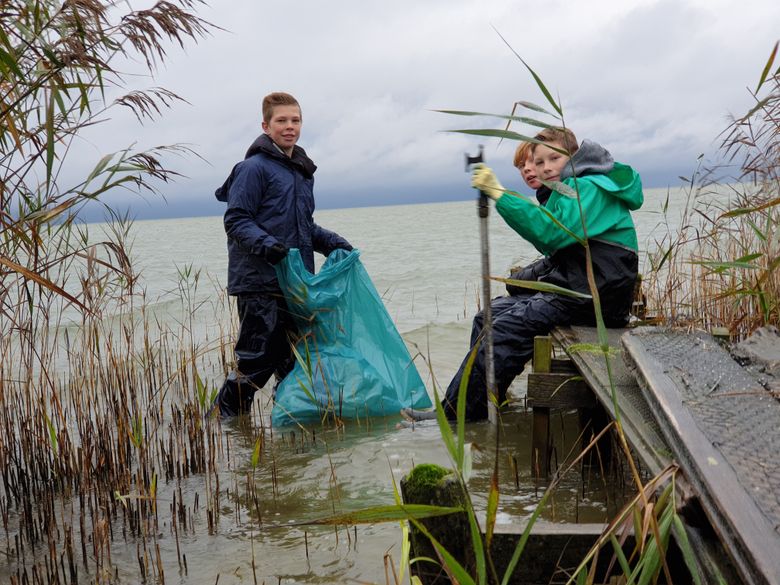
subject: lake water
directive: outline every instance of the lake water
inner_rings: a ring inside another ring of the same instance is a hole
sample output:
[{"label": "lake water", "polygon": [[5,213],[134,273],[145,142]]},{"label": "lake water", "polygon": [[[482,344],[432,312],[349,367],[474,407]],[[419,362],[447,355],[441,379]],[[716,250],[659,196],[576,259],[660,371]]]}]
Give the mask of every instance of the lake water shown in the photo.
[{"label": "lake water", "polygon": [[[384,583],[385,560],[397,563],[401,554],[398,524],[379,524],[343,529],[303,527],[299,523],[335,513],[393,503],[393,485],[417,463],[431,462],[450,465],[436,425],[429,423],[397,429],[398,416],[316,432],[316,440],[289,433],[271,435],[273,446],[255,469],[251,464],[257,421],[269,411],[268,395],[259,397],[251,427],[233,421],[222,424],[223,454],[217,496],[209,478],[197,474],[157,487],[160,511],[177,497],[192,509],[187,528],[173,540],[165,512],[160,512],[161,531],[155,536],[167,583],[210,584],[257,583],[341,583],[353,580]],[[474,202],[460,202],[318,211],[315,221],[347,238],[361,253],[361,259],[411,352],[426,357],[415,362],[428,388],[446,386],[467,349],[471,319],[478,307],[480,275],[478,220]],[[186,219],[139,221],[134,226],[132,255],[141,272],[149,316],[171,324],[192,320],[193,343],[214,350],[232,326],[223,291],[227,259],[221,216]],[[532,481],[529,467],[530,415],[515,408],[503,421],[502,432],[500,520],[529,516],[543,490]],[[576,473],[564,482],[543,521],[606,521],[615,511],[614,487]],[[536,259],[536,251],[508,228],[493,210],[489,227],[492,275],[506,275],[510,267]],[[641,248],[648,249],[658,234],[667,195],[672,228],[685,198],[682,193],[648,189],[643,209],[634,214]],[[494,431],[487,423],[467,425],[468,440],[475,444],[472,485],[478,505],[483,505],[492,470]],[[111,556],[115,576],[102,577],[101,583],[138,583],[138,555],[135,542],[115,538]],[[577,437],[570,416],[554,421],[560,461]],[[217,511],[215,524],[209,529],[203,510],[207,492]],[[222,375],[217,358],[210,360],[209,385],[218,385]],[[182,287],[182,272],[199,273],[197,286]],[[0,580],[17,573],[14,566],[0,563]],[[248,483],[256,486],[257,501],[249,502],[246,496]],[[182,290],[188,291],[188,303],[182,303]],[[94,237],[100,225],[90,226]],[[494,295],[503,288],[496,283]],[[522,382],[515,390],[521,396]]]},{"label": "lake water", "polygon": [[[478,221],[474,202],[441,203],[317,211],[315,217],[317,223],[344,236],[360,251],[360,258],[401,334],[426,354],[430,351],[434,374],[445,384],[457,368],[465,350],[472,316],[479,305],[481,275]],[[221,216],[196,218],[138,221],[134,227],[133,256],[142,273],[148,301],[160,307],[160,317],[177,318],[177,269],[189,265],[201,272],[201,281],[192,303],[211,303],[225,283],[227,264],[225,237]],[[489,221],[491,275],[506,276],[511,266],[528,263],[539,256],[538,252],[507,226],[495,211],[491,210]],[[667,213],[673,228],[685,199],[685,193],[663,189],[650,189],[645,192],[645,205],[633,215],[643,251],[653,247],[653,238],[664,232],[662,208],[668,200]],[[219,328],[216,319],[224,320],[224,314],[206,310],[198,313],[200,325],[213,333]],[[504,285],[493,282],[494,295],[501,294]],[[315,255],[319,267],[324,259]]]},{"label": "lake water", "polygon": [[[478,219],[474,202],[444,203],[318,211],[315,218],[319,224],[344,236],[361,252],[361,259],[412,353],[421,352],[427,359],[416,363],[430,391],[434,378],[440,388],[447,385],[466,351],[471,319],[479,304],[480,265]],[[284,523],[331,514],[336,484],[342,509],[392,502],[392,480],[399,481],[415,462],[449,463],[435,424],[422,425],[413,431],[394,429],[394,418],[376,428],[329,435],[329,454],[318,448],[299,452],[282,447],[286,463],[281,483],[283,496],[266,509],[272,521]],[[301,528],[261,531],[255,537],[259,572],[270,582],[279,577],[284,582],[342,582],[350,578],[383,582],[383,557],[387,549],[397,563],[400,532],[395,525],[360,526],[353,550],[343,533],[338,540],[332,529],[315,531],[309,539],[309,561],[302,565]],[[150,300],[174,287],[177,266],[189,264],[209,275],[215,284],[224,283],[227,261],[221,216],[190,219],[137,222],[134,252],[144,272]],[[538,498],[527,466],[530,425],[526,414],[513,414],[505,422],[508,440],[506,456],[502,457],[502,518],[530,513]],[[506,275],[511,266],[532,262],[539,254],[504,223],[495,211],[491,210],[489,228],[492,275]],[[231,528],[229,536],[219,535],[215,547],[231,554],[198,565],[197,574],[210,575],[201,582],[210,584],[217,573],[224,579],[236,566],[247,580],[247,548],[254,526]],[[668,215],[673,224],[684,201],[684,193],[647,189],[645,206],[634,215],[641,247],[648,249],[660,228],[663,206],[668,203]],[[579,505],[578,516],[596,521],[607,519],[609,496],[595,488]],[[476,493],[486,493],[493,457],[489,449],[475,454],[475,475],[471,482]],[[578,476],[562,487],[557,510],[546,519],[571,518],[572,494],[580,489]],[[228,426],[227,433],[236,433],[237,468],[245,467],[252,442],[241,443],[241,432]],[[469,439],[485,448],[490,444],[485,424],[469,425]],[[521,486],[516,490],[509,457],[517,459]],[[206,329],[219,329],[206,312],[200,316]],[[203,301],[214,291],[203,285],[198,297]],[[500,294],[503,285],[494,282],[494,294]]]}]

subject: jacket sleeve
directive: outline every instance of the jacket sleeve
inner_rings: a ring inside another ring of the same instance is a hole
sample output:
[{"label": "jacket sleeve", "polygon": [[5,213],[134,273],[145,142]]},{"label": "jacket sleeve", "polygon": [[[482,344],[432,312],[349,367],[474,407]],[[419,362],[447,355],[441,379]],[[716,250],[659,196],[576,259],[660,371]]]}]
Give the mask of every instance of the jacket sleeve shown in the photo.
[{"label": "jacket sleeve", "polygon": [[326,256],[330,254],[333,250],[341,248],[351,251],[353,249],[349,242],[341,236],[336,233],[321,227],[315,223],[312,228],[312,243],[314,250]]},{"label": "jacket sleeve", "polygon": [[[545,208],[535,204],[526,198],[516,196],[506,193],[497,201],[496,209],[509,226],[531,243],[542,253],[548,256],[558,250],[575,243],[575,239],[557,225],[556,221],[581,238],[583,231],[578,199],[553,192]],[[616,225],[626,213],[621,205],[611,197],[606,196],[594,183],[580,179],[577,184],[588,231],[588,237],[596,237]]]},{"label": "jacket sleeve", "polygon": [[261,169],[244,164],[236,166],[227,198],[227,209],[224,215],[224,226],[227,236],[249,253],[264,256],[266,249],[279,241],[270,235],[255,222],[256,211],[262,199],[264,188],[264,182]]}]

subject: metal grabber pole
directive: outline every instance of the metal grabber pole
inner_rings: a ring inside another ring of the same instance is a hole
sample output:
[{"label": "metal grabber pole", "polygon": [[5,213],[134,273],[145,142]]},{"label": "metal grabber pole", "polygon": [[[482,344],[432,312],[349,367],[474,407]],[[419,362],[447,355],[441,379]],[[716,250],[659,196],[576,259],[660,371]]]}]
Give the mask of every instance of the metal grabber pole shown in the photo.
[{"label": "metal grabber pole", "polygon": [[[484,192],[480,191],[477,203],[480,236],[482,281],[483,341],[485,353],[485,372],[487,400],[488,419],[491,424],[498,424],[497,396],[495,378],[493,347],[490,271],[488,227],[489,204],[488,197]],[[470,171],[473,165],[484,161],[483,154],[483,148],[480,144],[479,153],[475,156],[466,155],[466,172]]]}]

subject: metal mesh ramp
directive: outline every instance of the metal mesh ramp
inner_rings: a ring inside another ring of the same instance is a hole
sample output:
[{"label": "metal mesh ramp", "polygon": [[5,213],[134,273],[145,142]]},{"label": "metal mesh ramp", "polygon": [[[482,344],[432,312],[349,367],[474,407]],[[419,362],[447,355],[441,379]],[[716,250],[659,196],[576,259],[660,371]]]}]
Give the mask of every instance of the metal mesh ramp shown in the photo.
[{"label": "metal mesh ramp", "polygon": [[[628,370],[621,355],[620,337],[627,329],[609,329],[608,334],[609,346],[617,351],[610,358],[610,366],[616,390],[623,428],[628,441],[643,464],[654,476],[668,465],[671,460],[671,453],[633,375]],[[580,349],[584,345],[594,345],[598,343],[596,328],[573,326],[555,328],[550,335],[567,353],[610,416],[614,419],[615,415],[608,374],[603,353]]]},{"label": "metal mesh ramp", "polygon": [[638,381],[666,440],[696,491],[713,526],[730,552],[747,583],[780,584],[780,403],[743,369],[708,335],[697,336],[658,328],[639,328],[625,334],[622,340],[627,356],[635,366]]}]

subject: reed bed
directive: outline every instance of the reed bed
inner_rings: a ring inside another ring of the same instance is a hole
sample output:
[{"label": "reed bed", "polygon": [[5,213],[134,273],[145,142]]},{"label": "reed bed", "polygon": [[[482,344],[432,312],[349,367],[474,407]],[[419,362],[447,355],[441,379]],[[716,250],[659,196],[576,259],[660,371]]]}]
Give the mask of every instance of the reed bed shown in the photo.
[{"label": "reed bed", "polygon": [[649,252],[645,279],[649,313],[665,324],[708,330],[714,327],[727,327],[733,339],[743,339],[761,326],[770,325],[777,326],[780,319],[780,275],[777,270],[780,260],[780,97],[780,76],[768,74],[772,64],[771,58],[755,92],[756,106],[743,116],[734,119],[722,135],[721,151],[724,161],[710,168],[698,169],[687,182],[688,199],[678,232],[667,231],[657,239],[655,249]]},{"label": "reed bed", "polygon": [[[223,342],[194,339],[189,318],[174,330],[146,317],[142,302],[115,283],[118,297],[100,296],[103,305],[94,304],[75,327],[61,323],[47,327],[44,320],[27,329],[8,330],[2,340],[0,396],[0,463],[2,467],[0,498],[8,559],[15,559],[18,567],[12,583],[78,583],[80,573],[91,575],[96,582],[113,582],[111,545],[119,536],[136,540],[140,576],[164,583],[164,570],[157,539],[161,529],[160,514],[176,538],[190,526],[194,508],[203,506],[211,523],[219,507],[218,470],[227,446],[218,424],[205,421],[204,410],[210,403],[199,371],[224,371],[229,364],[213,362],[213,347]],[[184,501],[179,484],[193,474],[210,475],[204,500]],[[98,262],[72,263],[85,291],[107,281]],[[159,510],[157,492],[164,483],[171,496],[169,510]],[[54,295],[41,313],[55,315],[64,309]],[[29,338],[35,341],[34,352],[26,348]]]}]

